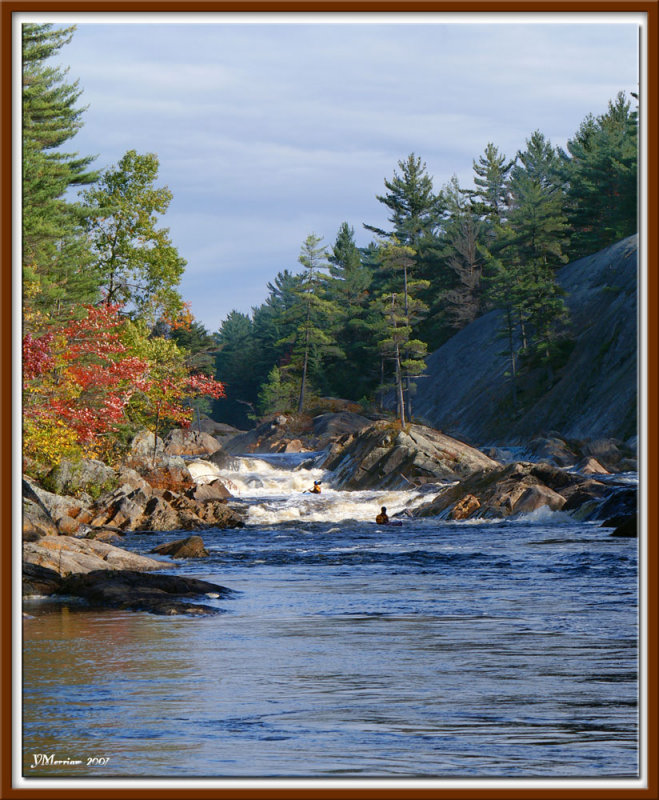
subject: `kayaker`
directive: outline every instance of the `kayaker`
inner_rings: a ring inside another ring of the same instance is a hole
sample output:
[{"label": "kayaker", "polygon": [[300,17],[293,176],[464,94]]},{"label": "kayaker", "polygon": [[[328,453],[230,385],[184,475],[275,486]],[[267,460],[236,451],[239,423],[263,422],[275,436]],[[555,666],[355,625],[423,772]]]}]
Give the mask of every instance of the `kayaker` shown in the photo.
[{"label": "kayaker", "polygon": [[377,524],[389,524],[389,518],[386,512],[387,511],[386,507],[382,506],[380,514],[378,514],[375,520]]}]

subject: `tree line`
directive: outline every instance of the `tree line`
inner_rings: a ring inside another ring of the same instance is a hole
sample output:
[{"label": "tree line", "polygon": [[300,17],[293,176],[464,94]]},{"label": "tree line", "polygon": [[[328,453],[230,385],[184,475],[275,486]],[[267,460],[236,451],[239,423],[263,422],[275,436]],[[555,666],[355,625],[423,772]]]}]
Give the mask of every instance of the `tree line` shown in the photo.
[{"label": "tree line", "polygon": [[173,198],[168,188],[158,185],[158,156],[129,150],[117,164],[101,172],[93,169],[94,158],[62,149],[83,125],[79,83],[67,81],[66,70],[52,66],[52,59],[72,38],[75,27],[62,28],[46,24],[22,25],[22,138],[23,440],[24,471],[36,477],[43,476],[63,457],[95,456],[113,460],[121,456],[135,432],[147,426],[158,436],[173,425],[188,425],[195,411],[210,410],[210,399],[224,396],[224,386],[213,377],[212,338],[207,332],[203,344],[198,341],[200,332],[178,290],[185,264],[160,221]]},{"label": "tree line", "polygon": [[298,271],[281,270],[267,286],[267,300],[247,314],[233,310],[219,327],[216,368],[229,388],[228,398],[215,405],[219,415],[240,427],[260,416],[279,411],[299,410],[323,397],[338,397],[360,402],[367,408],[395,407],[402,424],[413,418],[414,388],[425,367],[425,356],[483,313],[500,309],[502,348],[507,360],[511,415],[521,411],[520,384],[532,372],[551,383],[571,347],[568,309],[555,273],[563,264],[593,253],[637,231],[637,197],[638,111],[621,91],[600,116],[588,115],[563,151],[537,130],[526,140],[525,147],[509,159],[493,142],[473,162],[473,187],[462,187],[455,176],[437,190],[425,162],[414,153],[399,162],[378,200],[388,209],[388,230],[362,223],[374,235],[367,247],[356,247],[354,227],[344,221],[329,247],[313,232],[301,244]]},{"label": "tree line", "polygon": [[27,469],[38,472],[63,455],[116,455],[140,426],[162,433],[171,424],[186,424],[215,398],[214,416],[244,428],[260,416],[279,411],[302,411],[324,397],[340,397],[377,410],[394,405],[402,423],[414,417],[414,392],[428,352],[492,307],[501,309],[501,336],[510,366],[511,405],[517,407],[517,385],[528,370],[543,369],[550,380],[570,344],[566,305],[554,273],[566,261],[591,253],[636,231],[638,119],[630,101],[621,92],[600,116],[588,115],[564,151],[555,147],[537,130],[514,157],[508,158],[492,143],[473,162],[473,187],[462,187],[455,177],[437,189],[423,159],[413,153],[398,163],[378,200],[389,212],[386,230],[362,222],[373,238],[365,248],[356,246],[354,227],[344,221],[329,246],[315,232],[305,236],[296,264],[273,275],[265,301],[248,314],[232,311],[214,333],[195,320],[178,289],[186,265],[162,223],[173,195],[158,182],[158,155],[128,150],[118,163],[102,171],[94,169],[94,157],[68,152],[68,144],[83,124],[82,89],[51,61],[70,40],[76,29],[26,23],[23,27],[23,259],[24,449]]}]

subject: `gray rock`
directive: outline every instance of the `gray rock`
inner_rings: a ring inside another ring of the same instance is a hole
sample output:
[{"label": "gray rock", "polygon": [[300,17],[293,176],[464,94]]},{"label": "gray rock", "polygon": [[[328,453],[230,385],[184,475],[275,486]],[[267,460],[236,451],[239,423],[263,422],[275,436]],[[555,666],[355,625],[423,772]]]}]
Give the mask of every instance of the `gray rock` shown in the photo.
[{"label": "gray rock", "polygon": [[443,489],[427,503],[419,507],[413,512],[414,516],[446,516],[467,495],[472,496],[481,504],[472,516],[483,518],[501,518],[520,513],[527,513],[543,506],[556,510],[578,509],[583,503],[592,501],[595,506],[611,490],[603,484],[588,478],[565,471],[548,464],[535,464],[531,462],[516,462],[492,470],[477,472],[467,477],[456,484]]},{"label": "gray rock", "polygon": [[102,569],[120,569],[147,570],[162,569],[162,563],[150,558],[133,553],[100,541],[63,536],[45,536],[34,542],[24,542],[23,547],[23,563],[49,569],[61,577],[71,574],[82,573]]},{"label": "gray rock", "polygon": [[211,434],[188,429],[174,429],[165,437],[164,444],[164,453],[167,455],[181,456],[186,455],[209,455],[220,449],[220,444]]},{"label": "gray rock", "polygon": [[43,484],[56,495],[79,495],[82,491],[97,496],[107,489],[116,486],[117,480],[116,472],[110,467],[98,460],[83,458],[79,460],[62,459],[58,465],[52,469]]},{"label": "gray rock", "polygon": [[499,465],[481,452],[470,446],[424,426],[412,425],[404,432],[395,423],[377,421],[355,435],[349,434],[331,448],[321,466],[331,471],[330,481],[333,486],[349,489],[384,488],[404,488],[417,480],[428,481],[456,480],[479,470],[493,469]]},{"label": "gray rock", "polygon": [[[567,265],[558,272],[558,281],[567,292],[566,301],[570,310],[575,346],[550,387],[546,387],[519,417],[510,413],[510,384],[506,373],[509,367],[498,334],[502,316],[496,311],[485,314],[460,331],[427,358],[426,377],[419,381],[415,402],[415,412],[419,419],[456,437],[475,442],[519,443],[552,429],[564,438],[577,440],[616,437],[623,441],[634,437],[637,426],[637,236],[632,236],[598,253]],[[609,464],[596,453],[591,453],[609,470]]]}]

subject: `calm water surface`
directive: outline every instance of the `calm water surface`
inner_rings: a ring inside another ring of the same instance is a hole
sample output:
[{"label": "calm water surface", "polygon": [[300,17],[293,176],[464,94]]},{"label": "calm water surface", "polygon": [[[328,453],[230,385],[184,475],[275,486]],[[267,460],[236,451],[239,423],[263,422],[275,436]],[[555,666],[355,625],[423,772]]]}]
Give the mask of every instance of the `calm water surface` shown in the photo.
[{"label": "calm water surface", "polygon": [[[91,610],[75,603],[30,602],[24,622],[24,776],[193,777],[484,777],[630,777],[638,775],[637,716],[637,541],[609,538],[610,531],[556,514],[543,519],[477,524],[409,520],[401,527],[382,527],[365,521],[319,522],[312,519],[256,524],[241,530],[203,532],[210,558],[182,564],[178,569],[236,590],[230,599],[202,599],[224,612],[209,618],[159,617],[143,613]],[[126,546],[142,552],[177,535],[130,535]],[[57,760],[80,760],[84,763],[34,766],[36,755],[54,753]],[[260,497],[258,514],[271,502]],[[108,759],[89,766],[86,758]]]}]

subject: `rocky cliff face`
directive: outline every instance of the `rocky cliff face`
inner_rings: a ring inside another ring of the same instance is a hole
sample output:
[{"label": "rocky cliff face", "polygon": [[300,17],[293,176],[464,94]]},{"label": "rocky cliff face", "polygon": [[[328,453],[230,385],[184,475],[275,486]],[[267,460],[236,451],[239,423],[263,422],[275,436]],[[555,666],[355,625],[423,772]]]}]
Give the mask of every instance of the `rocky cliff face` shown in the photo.
[{"label": "rocky cliff face", "polygon": [[612,437],[625,441],[636,434],[637,374],[637,236],[632,236],[598,253],[565,266],[557,276],[566,293],[575,345],[566,363],[555,375],[551,387],[540,378],[534,397],[515,418],[511,412],[509,379],[505,375],[509,363],[501,352],[506,346],[496,335],[502,321],[498,311],[486,314],[459,332],[428,358],[427,376],[419,380],[415,404],[415,418],[462,440],[477,444],[521,442],[550,431],[570,439],[592,439]]}]

